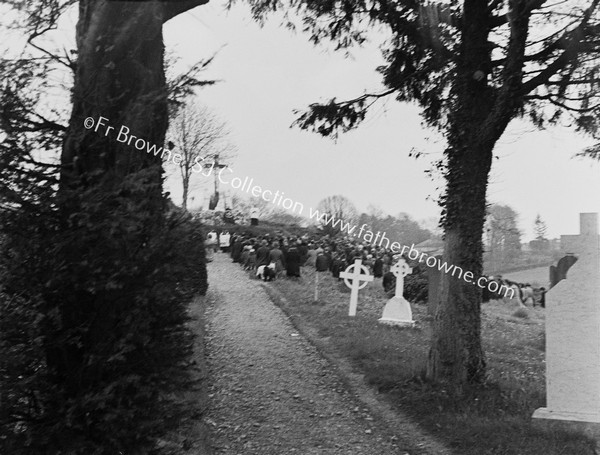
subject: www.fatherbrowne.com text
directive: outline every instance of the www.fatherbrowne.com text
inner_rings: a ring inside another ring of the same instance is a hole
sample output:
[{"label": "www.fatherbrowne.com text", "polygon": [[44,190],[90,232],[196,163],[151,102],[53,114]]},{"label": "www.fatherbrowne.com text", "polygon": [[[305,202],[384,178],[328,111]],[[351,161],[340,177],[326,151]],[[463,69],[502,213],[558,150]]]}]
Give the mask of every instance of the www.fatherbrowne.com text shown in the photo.
[{"label": "www.fatherbrowne.com text", "polygon": [[[359,227],[343,220],[309,207],[308,214],[309,218],[323,225],[329,225],[348,235],[360,238],[366,242],[390,249],[393,253],[401,255],[407,254],[408,258],[425,264],[431,268],[435,267],[440,271],[476,285],[483,289],[487,287],[490,292],[497,293],[511,299],[515,297],[515,290],[511,287],[506,286],[482,276],[475,280],[474,274],[455,265],[451,265],[437,257],[418,251],[412,244],[410,247],[388,239],[385,232],[374,233],[366,228],[366,223]],[[87,117],[84,121],[84,127],[100,134],[104,133],[105,137],[116,135],[115,140],[155,156],[159,155],[163,161],[170,161],[177,165],[181,165],[183,158],[181,154],[173,153],[132,134],[129,127],[120,125],[118,130],[109,124],[109,119],[101,116],[96,120],[92,117]],[[230,167],[220,169],[217,177],[222,184],[230,186],[235,190],[247,193],[302,216],[306,216],[303,204],[286,197],[284,192],[267,190],[258,185],[254,184],[254,179],[247,176],[243,179],[239,177],[228,179],[235,171]],[[212,175],[215,162],[208,165],[203,157],[196,157],[191,170],[207,177]]]}]

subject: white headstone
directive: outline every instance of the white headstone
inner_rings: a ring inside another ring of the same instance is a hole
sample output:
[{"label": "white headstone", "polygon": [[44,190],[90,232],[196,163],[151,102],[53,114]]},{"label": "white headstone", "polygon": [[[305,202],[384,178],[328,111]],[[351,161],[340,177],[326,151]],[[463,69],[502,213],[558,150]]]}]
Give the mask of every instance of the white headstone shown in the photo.
[{"label": "white headstone", "polygon": [[415,323],[412,318],[412,311],[409,302],[403,297],[404,277],[413,271],[402,257],[399,260],[390,270],[396,276],[396,283],[395,296],[388,300],[384,308],[383,314],[379,321],[380,323],[403,327],[413,327]]},{"label": "white headstone", "polygon": [[349,316],[355,316],[356,312],[358,295],[358,290],[364,288],[368,283],[374,279],[369,273],[368,269],[363,265],[361,259],[356,259],[354,263],[348,267],[344,272],[341,272],[339,276],[344,279],[345,284],[351,289],[350,305],[349,310]]},{"label": "white headstone", "polygon": [[580,234],[577,239],[571,237],[571,245],[578,254],[579,259],[569,270],[567,278],[561,281],[548,292],[546,298],[546,364],[547,406],[536,410],[533,415],[533,424],[552,430],[560,429],[581,432],[600,440],[600,246],[598,232],[598,213],[581,213],[580,218]]}]

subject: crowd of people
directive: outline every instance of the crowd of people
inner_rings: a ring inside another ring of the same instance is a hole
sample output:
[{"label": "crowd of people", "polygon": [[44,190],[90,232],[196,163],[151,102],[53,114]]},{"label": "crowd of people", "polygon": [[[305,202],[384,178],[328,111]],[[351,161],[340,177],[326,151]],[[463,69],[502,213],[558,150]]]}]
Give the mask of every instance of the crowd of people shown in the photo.
[{"label": "crowd of people", "polygon": [[[375,278],[383,278],[382,282],[384,289],[389,295],[393,295],[396,278],[390,271],[391,266],[401,257],[383,246],[369,244],[352,237],[331,237],[327,235],[312,237],[307,235],[297,236],[288,236],[275,234],[253,235],[249,233],[233,234],[226,232],[218,234],[214,231],[208,234],[207,249],[209,253],[220,250],[230,254],[233,262],[238,263],[246,270],[256,272],[256,275],[266,281],[283,276],[294,278],[300,278],[303,267],[312,267],[319,272],[329,272],[336,278],[358,258]],[[528,284],[516,283],[498,276],[487,278],[489,282],[494,281],[498,284],[497,289],[511,289],[515,292],[509,292],[521,306],[529,302],[534,306],[538,305],[545,307],[545,288],[535,288]],[[483,302],[498,299],[506,301],[506,294],[493,293],[485,287],[482,291]]]},{"label": "crowd of people", "polygon": [[337,237],[333,238],[327,235],[321,237],[272,235],[268,234],[257,236],[249,234],[234,234],[229,237],[229,245],[220,244],[220,249],[224,252],[229,252],[233,262],[238,263],[246,270],[258,270],[263,266],[272,268],[277,277],[282,276],[297,278],[301,276],[302,267],[313,267],[320,272],[330,271],[334,277],[339,278],[339,274],[356,260],[360,259],[374,277],[381,278],[388,272],[393,262],[399,255],[393,253],[384,247],[367,244],[351,237]]},{"label": "crowd of people", "polygon": [[520,283],[504,278],[501,276],[491,276],[487,277],[487,281],[488,285],[493,282],[497,283],[496,289],[503,291],[501,292],[491,292],[489,286],[482,289],[482,298],[483,304],[492,300],[502,300],[506,303],[514,300],[519,306],[524,307],[529,303],[534,307],[538,305],[545,309],[545,296],[547,291],[545,287],[535,287],[528,283]]}]

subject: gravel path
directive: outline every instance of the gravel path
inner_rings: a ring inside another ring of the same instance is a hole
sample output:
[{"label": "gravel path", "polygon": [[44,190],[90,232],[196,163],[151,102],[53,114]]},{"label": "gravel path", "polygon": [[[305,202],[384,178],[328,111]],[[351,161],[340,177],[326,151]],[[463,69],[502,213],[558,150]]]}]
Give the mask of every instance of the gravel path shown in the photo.
[{"label": "gravel path", "polygon": [[237,264],[232,264],[228,255],[218,254],[209,266],[209,279],[213,305],[208,308],[206,316],[208,323],[206,341],[209,371],[209,410],[206,420],[213,433],[213,446],[216,454],[248,455],[323,454],[382,455],[409,453],[397,446],[395,439],[380,428],[368,410],[346,389],[333,368],[302,335],[298,334],[282,311],[272,303],[258,280],[251,280]]}]

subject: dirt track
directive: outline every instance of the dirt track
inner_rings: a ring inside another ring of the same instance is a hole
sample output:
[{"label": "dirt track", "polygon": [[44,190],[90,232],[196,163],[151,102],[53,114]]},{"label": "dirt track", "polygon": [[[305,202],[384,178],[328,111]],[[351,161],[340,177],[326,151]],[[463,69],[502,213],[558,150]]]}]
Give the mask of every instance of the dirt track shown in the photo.
[{"label": "dirt track", "polygon": [[228,255],[218,254],[209,266],[210,299],[213,303],[206,311],[207,328],[206,345],[209,370],[209,411],[205,420],[212,433],[213,447],[216,454],[264,455],[303,454],[345,454],[360,455],[415,454],[408,448],[414,445],[409,442],[402,443],[377,419],[355,393],[349,392],[338,375],[339,371],[320,355],[316,348],[297,332],[282,311],[273,304],[258,280],[253,280],[236,264],[232,264]]}]

